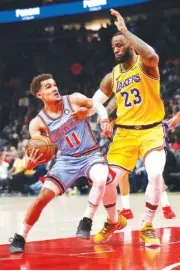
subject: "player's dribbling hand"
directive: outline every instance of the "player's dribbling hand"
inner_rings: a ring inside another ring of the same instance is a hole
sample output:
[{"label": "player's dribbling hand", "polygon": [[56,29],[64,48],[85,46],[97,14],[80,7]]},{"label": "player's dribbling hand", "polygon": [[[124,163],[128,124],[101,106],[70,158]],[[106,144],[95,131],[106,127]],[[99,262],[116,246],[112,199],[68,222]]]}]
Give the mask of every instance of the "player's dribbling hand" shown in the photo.
[{"label": "player's dribbling hand", "polygon": [[[37,149],[32,149],[32,150],[29,157],[26,151],[25,154],[25,166],[27,170],[30,170],[34,168],[38,165],[38,161],[39,161],[43,154],[43,153],[38,154],[39,152],[39,150]],[[43,161],[40,162],[43,163]]]},{"label": "player's dribbling hand", "polygon": [[85,119],[88,115],[89,113],[89,109],[85,107],[81,107],[79,108],[72,113],[71,116],[75,117],[76,119],[76,120],[80,121]]},{"label": "player's dribbling hand", "polygon": [[115,16],[117,20],[116,22],[115,20],[115,25],[116,25],[119,31],[123,33],[123,31],[127,29],[125,22],[123,18],[118,11],[114,10],[115,9],[110,9],[111,15]]},{"label": "player's dribbling hand", "polygon": [[102,131],[101,136],[105,138],[110,137],[112,137],[113,133],[113,129],[111,125],[108,120],[100,120],[99,123],[100,121],[100,126]]}]

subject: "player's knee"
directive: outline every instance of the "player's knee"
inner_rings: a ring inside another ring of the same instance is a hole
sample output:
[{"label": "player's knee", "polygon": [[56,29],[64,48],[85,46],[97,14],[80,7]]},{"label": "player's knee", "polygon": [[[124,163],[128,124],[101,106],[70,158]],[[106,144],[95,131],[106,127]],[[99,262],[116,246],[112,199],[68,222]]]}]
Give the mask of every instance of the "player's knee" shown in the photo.
[{"label": "player's knee", "polygon": [[145,159],[145,165],[149,181],[150,180],[159,180],[157,179],[162,178],[163,173],[166,159],[166,156],[164,150],[160,150],[162,151],[154,151],[148,154],[146,158]]},{"label": "player's knee", "polygon": [[107,178],[108,176],[104,174],[105,175],[98,178],[93,178],[95,179],[91,181],[93,181],[93,186],[94,184],[97,188],[98,186],[98,189],[102,189],[101,190],[105,188],[107,180]]},{"label": "player's knee", "polygon": [[35,202],[36,208],[42,209],[53,199],[55,195],[54,192],[49,189],[45,188],[43,188],[40,193]]},{"label": "player's knee", "polygon": [[162,172],[157,170],[155,171],[149,172],[148,175],[149,182],[155,183],[159,184],[158,183],[162,181],[163,178],[162,173]]},{"label": "player's knee", "polygon": [[93,183],[93,185],[94,185],[100,189],[103,189],[106,185],[106,184],[108,177],[108,172],[109,170],[107,166],[103,165],[100,165],[98,164],[93,166],[90,172],[90,177]]},{"label": "player's knee", "polygon": [[158,202],[163,186],[163,180],[162,173],[160,172],[156,172],[158,171],[154,172],[149,176],[148,175],[149,182],[149,186],[151,189],[152,194],[156,195],[157,199]]}]

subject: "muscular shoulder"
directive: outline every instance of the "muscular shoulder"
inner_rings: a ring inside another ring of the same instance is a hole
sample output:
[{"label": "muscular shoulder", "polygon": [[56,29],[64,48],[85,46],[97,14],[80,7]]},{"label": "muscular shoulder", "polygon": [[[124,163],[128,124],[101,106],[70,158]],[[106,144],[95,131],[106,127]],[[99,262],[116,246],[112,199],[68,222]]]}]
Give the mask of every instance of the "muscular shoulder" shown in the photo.
[{"label": "muscular shoulder", "polygon": [[144,60],[140,57],[139,62],[139,64],[142,70],[148,75],[156,79],[159,79],[160,77],[159,69],[158,65],[159,61],[159,58],[157,54],[156,53],[153,60],[153,58],[146,61]]},{"label": "muscular shoulder", "polygon": [[71,94],[69,97],[71,103],[76,106],[84,106],[88,108],[91,108],[92,106],[92,99],[91,99],[80,93],[76,92],[76,93]]},{"label": "muscular shoulder", "polygon": [[112,72],[110,73],[108,73],[102,80],[100,84],[100,88],[106,95],[110,97],[112,95],[113,81],[113,76]]},{"label": "muscular shoulder", "polygon": [[76,103],[76,100],[77,102],[80,98],[81,100],[84,95],[80,93],[76,92],[74,93],[70,95],[69,94],[69,98],[71,102],[72,103]]},{"label": "muscular shoulder", "polygon": [[31,120],[29,126],[40,126],[41,123],[43,123],[40,117],[37,115],[36,117]]}]

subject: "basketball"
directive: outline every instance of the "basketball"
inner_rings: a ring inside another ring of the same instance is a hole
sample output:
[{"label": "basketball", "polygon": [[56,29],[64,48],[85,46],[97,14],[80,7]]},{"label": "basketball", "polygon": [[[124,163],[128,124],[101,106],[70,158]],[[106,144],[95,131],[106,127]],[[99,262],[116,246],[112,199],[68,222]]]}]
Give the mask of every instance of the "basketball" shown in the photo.
[{"label": "basketball", "polygon": [[43,164],[49,161],[53,158],[55,147],[53,143],[52,142],[49,137],[43,136],[35,136],[29,140],[27,145],[26,148],[27,155],[30,156],[31,152],[33,149],[37,149],[39,150],[38,155],[41,153],[43,154],[39,162],[38,160],[38,164]]}]

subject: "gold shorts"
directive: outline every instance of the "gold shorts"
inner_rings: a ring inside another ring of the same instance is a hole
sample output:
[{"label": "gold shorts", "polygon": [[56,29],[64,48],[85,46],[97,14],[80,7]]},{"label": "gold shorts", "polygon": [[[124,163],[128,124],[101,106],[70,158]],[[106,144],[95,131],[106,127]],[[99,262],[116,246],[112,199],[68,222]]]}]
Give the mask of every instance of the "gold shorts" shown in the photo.
[{"label": "gold shorts", "polygon": [[157,126],[150,129],[142,130],[132,130],[121,128],[117,128],[116,132],[114,136],[107,155],[107,159],[109,164],[119,166],[129,171],[133,171],[136,165],[137,161],[139,157],[144,158],[148,153],[154,149],[162,149],[166,146],[165,137],[165,133],[164,128],[162,124]]}]

